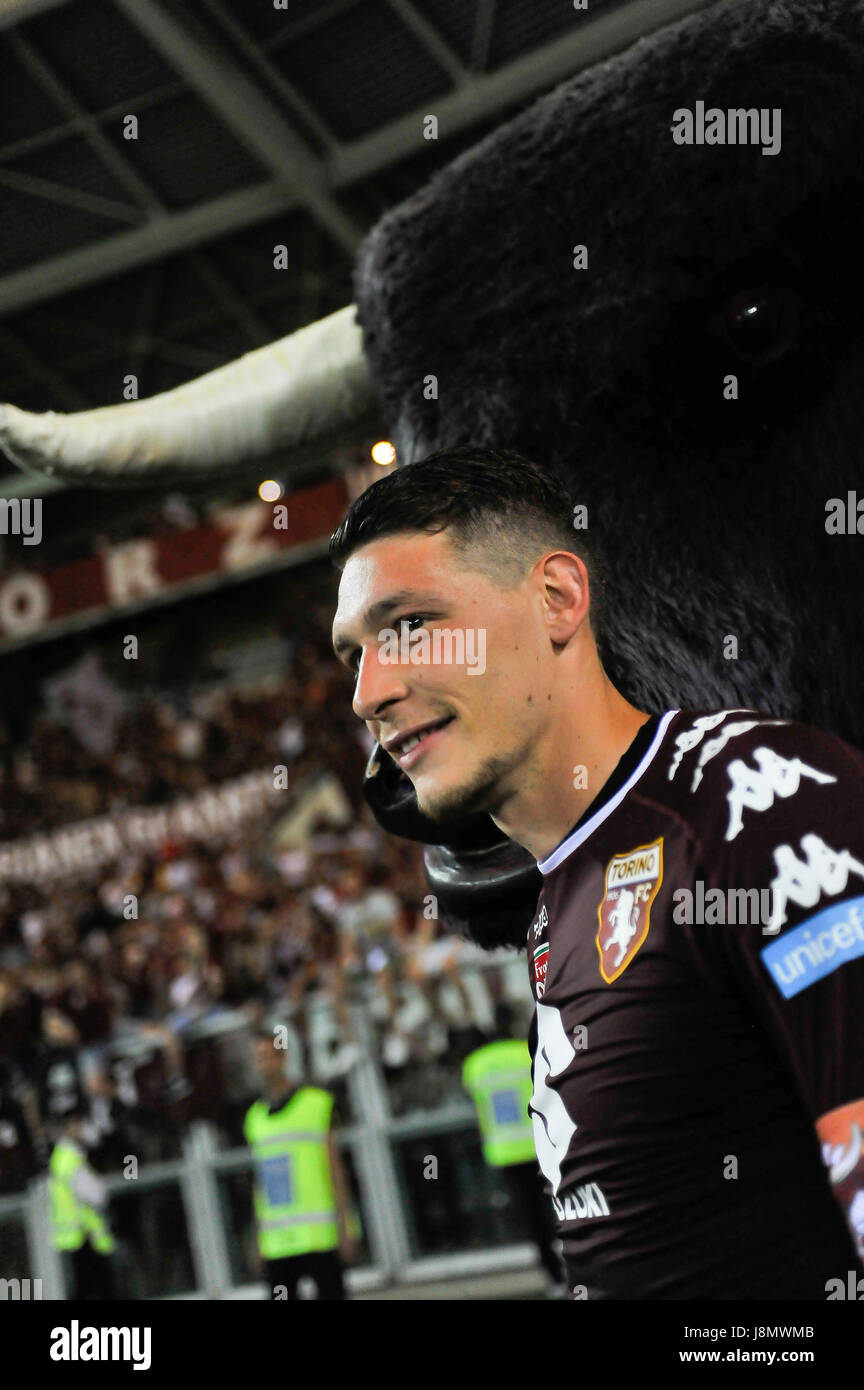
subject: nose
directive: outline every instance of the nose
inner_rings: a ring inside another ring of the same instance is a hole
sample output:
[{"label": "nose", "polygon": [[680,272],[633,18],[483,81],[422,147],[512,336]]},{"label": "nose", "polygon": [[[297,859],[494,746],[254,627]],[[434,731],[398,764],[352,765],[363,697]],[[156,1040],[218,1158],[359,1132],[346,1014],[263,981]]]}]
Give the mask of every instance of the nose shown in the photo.
[{"label": "nose", "polygon": [[382,659],[377,645],[363,647],[359,661],[352,703],[352,708],[359,718],[365,721],[373,720],[379,716],[381,709],[392,701],[404,698],[407,692],[400,663]]}]

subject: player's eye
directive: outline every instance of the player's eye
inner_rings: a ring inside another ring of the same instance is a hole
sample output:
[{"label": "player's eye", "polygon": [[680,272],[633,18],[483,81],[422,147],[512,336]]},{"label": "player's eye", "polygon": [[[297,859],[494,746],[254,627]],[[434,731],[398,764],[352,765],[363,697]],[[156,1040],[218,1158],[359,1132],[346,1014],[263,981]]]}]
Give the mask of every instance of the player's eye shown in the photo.
[{"label": "player's eye", "polygon": [[[403,624],[407,625],[412,631],[415,630],[411,625],[415,623],[424,623],[428,620],[426,615],[416,613],[412,613],[395,620],[398,628]],[[362,648],[354,648],[347,660],[347,664],[355,677],[358,673],[360,659],[362,654]]]},{"label": "player's eye", "polygon": [[425,615],[419,614],[411,614],[397,620],[401,626],[402,623],[409,625],[417,620],[422,623],[426,621]]}]

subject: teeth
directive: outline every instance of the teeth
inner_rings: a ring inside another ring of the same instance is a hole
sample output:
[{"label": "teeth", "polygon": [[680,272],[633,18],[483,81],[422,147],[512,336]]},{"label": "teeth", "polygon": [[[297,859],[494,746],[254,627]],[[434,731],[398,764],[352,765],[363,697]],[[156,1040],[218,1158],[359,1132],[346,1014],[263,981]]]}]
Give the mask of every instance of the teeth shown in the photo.
[{"label": "teeth", "polygon": [[398,758],[402,758],[420,743],[424,738],[450,723],[451,719],[446,719],[423,730],[418,734],[411,734],[399,744],[394,745],[393,751]]},{"label": "teeth", "polygon": [[[403,756],[432,732],[433,732],[444,725],[441,722],[428,728],[415,735],[410,736],[399,744],[395,750],[398,756]],[[450,722],[446,719],[443,723]]]}]

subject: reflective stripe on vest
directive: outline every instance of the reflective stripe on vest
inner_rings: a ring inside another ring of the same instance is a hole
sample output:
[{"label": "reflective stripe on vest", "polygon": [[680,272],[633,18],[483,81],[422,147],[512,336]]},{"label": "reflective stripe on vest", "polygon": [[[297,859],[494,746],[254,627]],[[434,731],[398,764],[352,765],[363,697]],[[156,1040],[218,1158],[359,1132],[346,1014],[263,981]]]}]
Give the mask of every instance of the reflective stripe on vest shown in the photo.
[{"label": "reflective stripe on vest", "polygon": [[252,1150],[256,1170],[254,1196],[259,1248],[264,1259],[280,1259],[291,1255],[332,1249],[338,1245],[338,1226],[328,1147],[333,1099],[328,1092],[312,1086],[300,1088],[277,1114],[270,1115],[265,1101],[256,1101],[247,1113],[243,1131]]},{"label": "reflective stripe on vest", "polygon": [[256,1147],[262,1147],[275,1144],[283,1144],[294,1141],[327,1142],[329,1131],[309,1131],[293,1130],[263,1137],[256,1141]]},{"label": "reflective stripe on vest", "polygon": [[261,1230],[281,1229],[285,1227],[295,1225],[328,1223],[336,1220],[336,1214],[335,1210],[318,1213],[305,1213],[301,1215],[287,1216],[277,1219],[264,1220],[259,1223]]}]

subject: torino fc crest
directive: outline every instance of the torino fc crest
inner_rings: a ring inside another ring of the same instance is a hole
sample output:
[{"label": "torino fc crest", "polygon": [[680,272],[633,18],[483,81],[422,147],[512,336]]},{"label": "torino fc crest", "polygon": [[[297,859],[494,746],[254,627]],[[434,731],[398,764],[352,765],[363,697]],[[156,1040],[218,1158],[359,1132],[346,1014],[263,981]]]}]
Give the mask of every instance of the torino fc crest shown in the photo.
[{"label": "torino fc crest", "polygon": [[662,855],[663,837],[654,842],[613,858],[606,867],[604,896],[598,908],[598,930],[596,938],[602,978],[609,984],[625,970],[647,936],[650,919],[650,908],[662,882],[663,864]]}]

